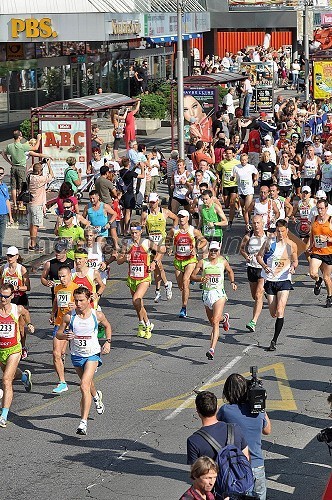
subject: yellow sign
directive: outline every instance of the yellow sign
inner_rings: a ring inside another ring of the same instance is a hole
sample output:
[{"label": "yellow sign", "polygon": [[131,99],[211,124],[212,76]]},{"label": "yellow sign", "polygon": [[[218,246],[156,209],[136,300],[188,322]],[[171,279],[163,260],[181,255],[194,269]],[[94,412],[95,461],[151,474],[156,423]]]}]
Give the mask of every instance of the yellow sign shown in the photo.
[{"label": "yellow sign", "polygon": [[315,99],[326,99],[332,97],[332,61],[325,61],[315,61],[313,69],[313,91]]},{"label": "yellow sign", "polygon": [[139,34],[141,29],[141,24],[137,21],[123,21],[119,22],[114,20],[112,20],[112,34],[114,35]]},{"label": "yellow sign", "polygon": [[[295,400],[287,378],[285,367],[283,363],[277,363],[260,368],[258,371],[259,374],[270,372],[274,372],[274,375],[277,382],[279,391],[281,398],[276,400],[267,399],[267,410],[296,410],[297,408]],[[193,395],[192,391],[177,396],[141,409],[143,411],[158,411],[170,409],[174,410],[177,408]],[[211,390],[217,387],[223,386],[226,380],[223,380],[202,386],[199,390]],[[195,398],[193,398],[191,402],[185,407],[193,409],[195,408]],[[242,374],[245,377],[250,377],[250,372]],[[223,404],[223,400],[219,398],[218,405]]]},{"label": "yellow sign", "polygon": [[56,38],[58,35],[58,33],[52,29],[52,22],[50,18],[43,18],[39,20],[34,18],[22,19],[12,18],[10,22],[11,26],[11,38],[19,38],[20,34],[24,33],[27,38],[39,38],[37,37],[46,38]]}]

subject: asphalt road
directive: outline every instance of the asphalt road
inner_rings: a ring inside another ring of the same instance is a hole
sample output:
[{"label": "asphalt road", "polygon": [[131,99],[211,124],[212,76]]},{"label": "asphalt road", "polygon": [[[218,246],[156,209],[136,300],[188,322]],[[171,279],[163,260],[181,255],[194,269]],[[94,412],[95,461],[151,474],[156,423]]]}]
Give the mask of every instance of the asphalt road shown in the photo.
[{"label": "asphalt road", "polygon": [[[153,304],[154,288],[150,288],[146,301],[149,314],[155,325],[154,334],[149,341],[135,337],[136,321],[125,282],[126,266],[112,266],[112,276],[101,304],[113,326],[113,343],[111,353],[103,358],[104,363],[96,375],[97,387],[103,391],[106,411],[101,417],[91,408],[87,437],[79,437],[75,433],[79,420],[79,391],[77,378],[68,356],[66,363],[69,392],[53,397],[52,390],[57,381],[52,368],[51,339],[48,315],[51,305],[48,290],[39,284],[39,271],[32,277],[31,314],[37,333],[29,338],[30,356],[21,366],[32,370],[33,376],[33,391],[27,395],[20,383],[16,383],[14,399],[6,429],[0,429],[1,475],[0,499],[31,500],[57,499],[72,500],[90,498],[101,500],[150,498],[159,500],[178,499],[188,484],[188,468],[186,464],[186,438],[201,425],[194,410],[194,389],[211,388],[221,398],[223,381],[231,372],[248,373],[250,365],[258,365],[268,393],[268,411],[274,427],[271,436],[263,438],[270,500],[289,499],[320,499],[330,471],[331,460],[326,445],[317,441],[315,437],[319,430],[331,424],[326,397],[331,392],[331,326],[332,310],[324,309],[325,289],[317,299],[313,294],[305,265],[300,266],[287,309],[284,330],[276,353],[265,352],[273,333],[273,323],[265,306],[255,334],[249,334],[243,327],[251,316],[251,302],[245,277],[245,266],[236,252],[242,229],[237,221],[231,233],[226,233],[224,246],[235,272],[239,290],[233,293],[227,283],[228,298],[227,309],[231,317],[231,328],[218,345],[214,362],[208,362],[205,356],[210,330],[207,324],[197,284],[193,287],[186,320],[179,320],[180,292],[175,286],[172,301]],[[166,268],[171,277],[172,267],[168,257]]]}]

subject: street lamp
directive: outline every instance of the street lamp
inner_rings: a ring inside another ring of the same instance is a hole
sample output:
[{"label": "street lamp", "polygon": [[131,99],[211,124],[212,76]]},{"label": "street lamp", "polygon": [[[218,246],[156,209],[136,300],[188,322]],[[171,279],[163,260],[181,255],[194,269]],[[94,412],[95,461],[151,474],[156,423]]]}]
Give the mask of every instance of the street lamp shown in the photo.
[{"label": "street lamp", "polygon": [[304,80],[305,96],[305,100],[308,101],[310,96],[309,68],[309,7],[313,7],[313,0],[304,0],[304,6],[303,29],[303,41],[304,49],[305,69]]},{"label": "street lamp", "polygon": [[184,159],[184,95],[183,72],[183,51],[182,28],[183,4],[183,0],[177,0],[177,105],[178,103],[177,110],[178,134],[178,143],[179,157]]}]

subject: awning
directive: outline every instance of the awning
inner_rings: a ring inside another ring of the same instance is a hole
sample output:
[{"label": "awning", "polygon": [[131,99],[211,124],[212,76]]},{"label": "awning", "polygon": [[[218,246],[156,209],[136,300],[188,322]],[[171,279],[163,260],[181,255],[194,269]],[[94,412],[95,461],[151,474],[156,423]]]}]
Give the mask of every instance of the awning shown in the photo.
[{"label": "awning", "polygon": [[[163,37],[149,37],[145,39],[150,43],[156,43],[156,44],[160,43],[177,42],[178,37],[176,36],[167,36]],[[183,40],[189,40],[197,38],[201,38],[203,37],[202,33],[193,33],[191,34],[183,34],[182,37]]]},{"label": "awning", "polygon": [[227,72],[225,71],[221,73],[208,74],[189,76],[184,78],[184,86],[196,86],[198,87],[203,86],[213,86],[246,79],[248,75],[232,72]]}]

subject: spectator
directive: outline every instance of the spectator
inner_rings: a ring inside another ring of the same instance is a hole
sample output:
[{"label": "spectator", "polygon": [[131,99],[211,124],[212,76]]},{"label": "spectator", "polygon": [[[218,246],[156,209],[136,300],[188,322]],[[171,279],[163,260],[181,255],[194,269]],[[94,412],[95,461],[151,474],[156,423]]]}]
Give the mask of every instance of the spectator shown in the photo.
[{"label": "spectator", "polygon": [[179,158],[179,152],[176,150],[172,150],[170,156],[170,158],[167,163],[167,182],[169,198],[168,205],[168,209],[172,208],[171,207],[171,203],[173,195],[172,180],[174,172],[176,172],[177,168],[177,161]]},{"label": "spectator", "polygon": [[5,234],[7,221],[8,219],[10,224],[13,224],[14,220],[13,222],[11,211],[11,206],[9,200],[9,194],[7,185],[3,182],[4,172],[4,168],[0,166],[0,256],[4,255],[3,254],[3,242]]},{"label": "spectator", "polygon": [[130,169],[130,163],[128,158],[124,158],[122,161],[122,168],[119,173],[121,184],[122,182],[122,190],[123,194],[122,199],[122,204],[124,212],[124,235],[130,234],[129,228],[130,224],[130,220],[132,211],[135,207],[134,180],[138,178],[145,179],[145,164],[140,162],[140,173],[137,173],[136,169]]},{"label": "spectator", "polygon": [[264,143],[265,136],[267,135],[272,136],[276,133],[277,129],[277,127],[271,118],[270,120],[266,112],[260,112],[259,119],[257,119],[257,123],[259,124],[260,134],[262,143]]},{"label": "spectator", "polygon": [[[13,202],[13,208],[17,210],[17,193],[21,193],[23,182],[26,182],[26,164],[27,158],[26,153],[30,151],[37,151],[39,148],[41,138],[41,134],[37,135],[36,145],[32,146],[27,142],[21,145],[22,134],[19,130],[15,130],[13,133],[14,142],[6,146],[6,150],[2,154],[3,158],[11,165],[10,179],[11,189],[11,195]],[[24,202],[20,202],[21,207]]]},{"label": "spectator", "polygon": [[134,76],[136,84],[137,92],[140,93],[145,94],[143,93],[148,93],[148,64],[147,60],[144,60],[142,65],[137,67]]},{"label": "spectator", "polygon": [[81,169],[78,169],[76,165],[76,158],[74,157],[67,157],[66,162],[68,164],[68,168],[65,170],[64,177],[64,181],[69,183],[72,189],[74,194],[78,191],[78,187],[80,186],[82,182],[81,175]]},{"label": "spectator", "polygon": [[29,177],[28,185],[31,196],[31,200],[28,205],[30,239],[28,249],[30,251],[43,250],[36,241],[37,239],[38,229],[43,226],[43,222],[44,212],[43,214],[44,201],[46,197],[46,191],[47,185],[54,177],[49,158],[47,161],[48,171],[48,175],[43,175],[43,165],[40,163],[35,163]]},{"label": "spectator", "polygon": [[225,95],[223,99],[223,103],[226,107],[227,113],[230,121],[234,119],[235,111],[234,100],[235,88],[231,87],[228,90],[227,94]]},{"label": "spectator", "polygon": [[135,114],[136,115],[139,111],[141,102],[139,98],[136,102],[135,106],[129,111],[127,113],[125,118],[125,122],[124,137],[126,148],[128,151],[130,141],[135,141],[136,139]]},{"label": "spectator", "polygon": [[67,182],[63,182],[60,188],[58,196],[56,199],[57,206],[58,210],[58,215],[63,215],[64,209],[64,200],[68,200],[68,199],[72,202],[74,209],[75,213],[79,213],[78,201],[76,197],[74,195],[71,185]]},{"label": "spectator", "polygon": [[244,95],[244,99],[243,110],[244,118],[249,118],[250,114],[250,104],[252,100],[253,94],[253,89],[251,84],[250,77],[247,77],[244,81],[242,86],[241,88]]},{"label": "spectator", "polygon": [[191,158],[193,163],[193,167],[195,170],[200,167],[199,166],[199,162],[202,160],[206,160],[209,165],[211,165],[215,163],[215,159],[214,150],[210,144],[207,148],[203,141],[197,141],[196,146],[196,150],[193,154],[192,152]]},{"label": "spectator", "polygon": [[96,181],[100,174],[100,169],[105,163],[105,159],[101,157],[101,152],[99,148],[96,148],[92,150],[92,159],[91,159],[87,168],[87,175],[92,175],[94,176],[94,180]]},{"label": "spectator", "polygon": [[198,458],[195,462],[191,467],[191,472],[190,476],[193,481],[193,485],[181,496],[180,500],[198,500],[202,499],[209,500],[213,500],[216,498],[212,492],[217,477],[218,471],[218,466],[212,459],[208,457],[203,456]]},{"label": "spectator", "polygon": [[259,162],[261,147],[261,143],[259,129],[259,123],[255,122],[252,129],[250,130],[248,140],[248,151],[249,163],[254,165],[256,168]]},{"label": "spectator", "polygon": [[220,408],[217,415],[218,420],[227,423],[233,423],[238,425],[241,429],[248,443],[252,469],[255,479],[254,492],[259,495],[259,500],[266,500],[266,486],[264,461],[261,444],[262,433],[268,436],[271,432],[271,425],[270,420],[266,412],[251,414],[247,400],[248,386],[248,382],[242,375],[236,374],[232,374],[226,380],[223,392],[223,397],[228,402]]},{"label": "spectator", "polygon": [[[155,147],[152,150],[152,155],[150,159],[150,165],[151,169],[150,173],[151,177],[150,192],[157,193],[158,191],[158,184],[160,180],[160,165],[159,160],[162,157]],[[160,158],[159,159],[158,156],[159,155]]]},{"label": "spectator", "polygon": [[92,150],[96,149],[96,148],[100,149],[104,141],[103,140],[98,134],[99,134],[99,128],[97,124],[93,124],[91,128],[91,146]]},{"label": "spectator", "polygon": [[100,177],[96,181],[95,185],[95,189],[98,193],[101,201],[112,206],[113,198],[117,197],[117,194],[115,186],[111,179],[114,179],[114,174],[107,165],[103,165],[100,169]]},{"label": "spectator", "polygon": [[138,144],[136,140],[132,140],[134,141],[130,141],[128,150],[126,155],[129,160],[130,164],[130,170],[133,170],[139,163],[139,161]]}]

